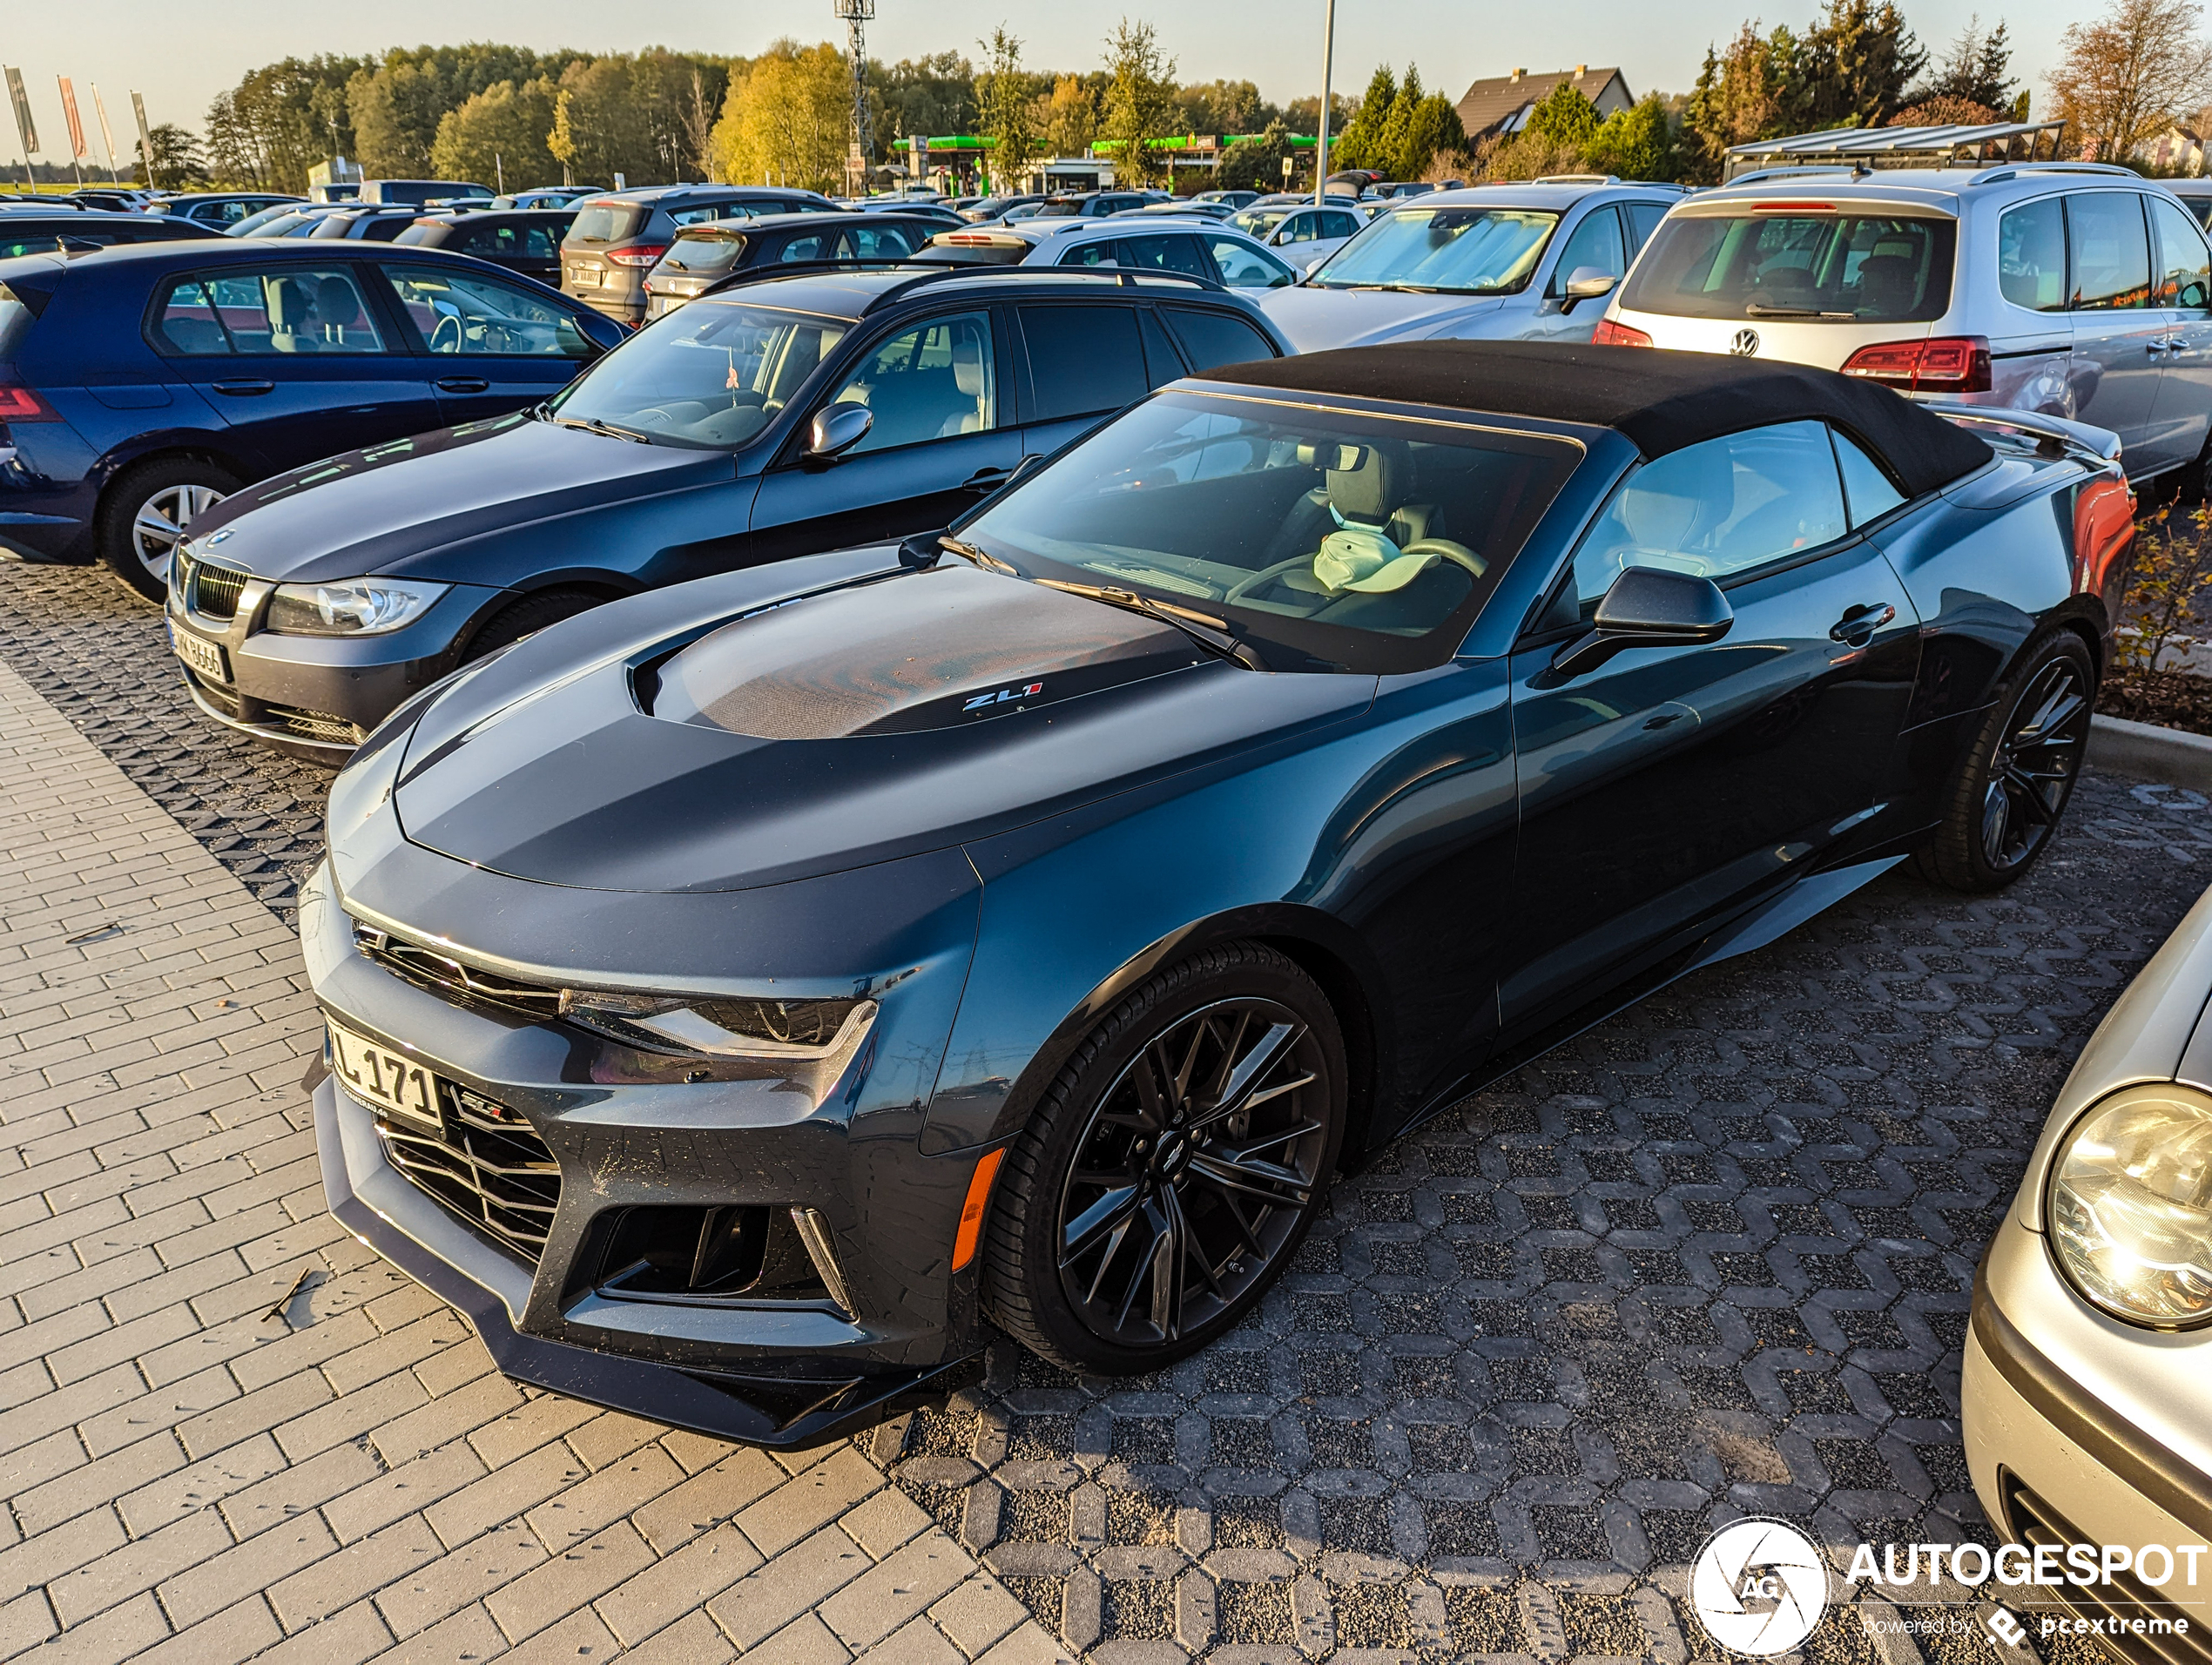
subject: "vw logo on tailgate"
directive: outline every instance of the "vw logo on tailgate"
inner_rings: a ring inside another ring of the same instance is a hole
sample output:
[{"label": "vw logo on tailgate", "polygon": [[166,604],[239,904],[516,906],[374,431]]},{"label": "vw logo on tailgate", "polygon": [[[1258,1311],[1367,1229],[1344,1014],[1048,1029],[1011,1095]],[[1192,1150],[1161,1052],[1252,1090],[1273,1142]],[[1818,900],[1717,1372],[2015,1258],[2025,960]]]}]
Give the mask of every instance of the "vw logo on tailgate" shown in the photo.
[{"label": "vw logo on tailgate", "polygon": [[1737,332],[1732,340],[1730,350],[1732,354],[1741,356],[1755,355],[1759,350],[1760,340],[1757,331],[1746,327]]}]

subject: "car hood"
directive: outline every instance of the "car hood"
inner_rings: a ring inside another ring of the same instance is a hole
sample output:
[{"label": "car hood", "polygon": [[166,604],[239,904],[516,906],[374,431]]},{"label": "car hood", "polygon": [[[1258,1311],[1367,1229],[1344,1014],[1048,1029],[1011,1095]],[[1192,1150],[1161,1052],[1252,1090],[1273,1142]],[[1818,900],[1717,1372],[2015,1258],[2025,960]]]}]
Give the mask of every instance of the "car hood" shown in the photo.
[{"label": "car hood", "polygon": [[616,604],[529,640],[435,699],[408,739],[393,798],[401,832],[415,844],[514,878],[615,892],[727,891],[821,874],[954,846],[1238,756],[1366,709],[1376,686],[1372,675],[1260,673],[1225,663],[1178,630],[1124,610],[953,561],[920,572],[888,564],[886,571],[838,556],[848,576],[813,592],[762,597],[758,574],[701,582],[692,618],[672,617],[670,590]]},{"label": "car hood", "polygon": [[[381,572],[423,554],[522,524],[733,478],[730,455],[637,443],[537,421],[518,413],[349,452],[271,478],[227,497],[193,524],[193,544],[199,553],[275,581],[318,581]],[[424,576],[440,576],[418,565],[409,570]]]},{"label": "car hood", "polygon": [[1385,341],[1426,338],[1451,332],[1455,324],[1501,308],[1502,297],[1433,294],[1410,291],[1323,288],[1300,285],[1261,292],[1258,303],[1300,353],[1368,346]]}]

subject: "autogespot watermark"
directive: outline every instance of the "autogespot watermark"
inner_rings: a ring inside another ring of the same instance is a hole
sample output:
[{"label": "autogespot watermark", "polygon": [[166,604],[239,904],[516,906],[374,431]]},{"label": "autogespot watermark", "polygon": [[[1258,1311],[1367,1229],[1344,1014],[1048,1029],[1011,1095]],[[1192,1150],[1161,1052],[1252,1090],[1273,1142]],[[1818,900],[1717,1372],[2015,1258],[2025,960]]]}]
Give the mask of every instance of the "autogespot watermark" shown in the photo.
[{"label": "autogespot watermark", "polygon": [[[1730,1523],[1710,1537],[1692,1566],[1689,1601],[1710,1637],[1723,1648],[1747,1657],[1768,1658],[1792,1652],[1807,1641],[1830,1608],[1853,1603],[1863,1592],[1911,1612],[1865,1614],[1869,1630],[1916,1635],[1981,1634],[2003,1648],[2019,1648],[2029,1635],[2186,1636],[2192,1625],[2183,1606],[2195,1604],[2201,1575],[2212,1578],[2206,1545],[2004,1545],[1993,1549],[1978,1543],[1857,1546],[1840,1573],[1820,1545],[1789,1522],[1753,1516]],[[1987,1588],[2002,1590],[2052,1592],[2052,1611],[2016,1616]],[[2086,1593],[2081,1610],[2067,1601],[2067,1589]]]}]

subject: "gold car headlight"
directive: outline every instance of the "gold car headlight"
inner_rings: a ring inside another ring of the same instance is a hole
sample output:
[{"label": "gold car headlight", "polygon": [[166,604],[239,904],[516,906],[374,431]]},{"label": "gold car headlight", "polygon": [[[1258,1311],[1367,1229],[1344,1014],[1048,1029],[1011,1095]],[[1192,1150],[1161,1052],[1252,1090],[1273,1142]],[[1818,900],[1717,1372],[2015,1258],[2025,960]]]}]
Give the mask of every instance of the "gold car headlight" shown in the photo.
[{"label": "gold car headlight", "polygon": [[2153,1083],[2128,1088],[2099,1103],[2074,1125],[2054,1165],[2047,1190],[2049,1233],[2059,1265],[2068,1281],[2093,1304],[2126,1321],[2169,1330],[2212,1321],[2212,1097],[2176,1083]]}]

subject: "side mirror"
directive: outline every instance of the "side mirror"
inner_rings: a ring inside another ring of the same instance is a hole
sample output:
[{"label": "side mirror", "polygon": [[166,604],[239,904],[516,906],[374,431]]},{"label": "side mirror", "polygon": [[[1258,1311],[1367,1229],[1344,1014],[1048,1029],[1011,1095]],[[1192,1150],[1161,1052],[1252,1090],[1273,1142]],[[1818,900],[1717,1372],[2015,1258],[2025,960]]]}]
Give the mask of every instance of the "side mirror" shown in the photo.
[{"label": "side mirror", "polygon": [[1563,289],[1562,313],[1571,312],[1579,301],[1601,298],[1609,294],[1619,282],[1619,277],[1593,265],[1576,267],[1568,276]]},{"label": "side mirror", "polygon": [[867,407],[853,402],[838,402],[817,411],[812,421],[806,459],[819,462],[829,462],[860,442],[873,428],[873,413]]},{"label": "side mirror", "polygon": [[1654,569],[1631,567],[1622,571],[1598,605],[1591,631],[1564,645],[1551,663],[1551,673],[1564,680],[1594,671],[1620,652],[1633,648],[1704,644],[1722,639],[1733,626],[1733,612],[1724,595],[1710,578]]}]

